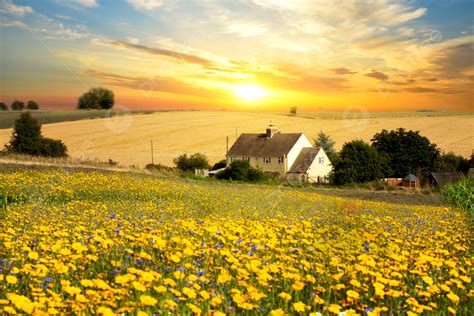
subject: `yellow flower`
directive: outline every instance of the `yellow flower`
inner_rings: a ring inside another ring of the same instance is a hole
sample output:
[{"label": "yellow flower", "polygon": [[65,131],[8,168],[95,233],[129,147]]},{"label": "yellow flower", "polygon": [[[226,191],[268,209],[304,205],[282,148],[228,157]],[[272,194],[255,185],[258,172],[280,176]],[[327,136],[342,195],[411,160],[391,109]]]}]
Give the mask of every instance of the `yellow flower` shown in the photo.
[{"label": "yellow flower", "polygon": [[138,291],[144,292],[145,290],[146,292],[146,288],[142,283],[135,281],[133,282],[132,283],[133,287]]},{"label": "yellow flower", "polygon": [[155,291],[160,292],[158,293],[163,293],[167,291],[167,288],[165,286],[161,285],[160,286],[154,287],[153,287]]},{"label": "yellow flower", "polygon": [[292,298],[293,297],[289,294],[285,292],[282,292],[278,294],[278,298],[279,297],[284,300],[287,301],[291,300]]},{"label": "yellow flower", "polygon": [[433,281],[431,277],[427,276],[423,276],[423,278],[422,278],[425,283],[429,285],[432,285],[433,283]]},{"label": "yellow flower", "polygon": [[293,303],[293,309],[298,312],[304,312],[305,310],[306,305],[302,302],[297,302]]},{"label": "yellow flower", "polygon": [[296,281],[292,286],[292,289],[296,290],[294,291],[299,291],[303,289],[305,285],[306,284],[300,281]]},{"label": "yellow flower", "polygon": [[39,256],[37,252],[32,251],[28,253],[28,258],[32,260],[38,260]]},{"label": "yellow flower", "polygon": [[144,305],[148,306],[152,306],[156,305],[158,301],[154,298],[150,296],[146,295],[141,295],[140,298],[140,302]]},{"label": "yellow flower", "polygon": [[115,314],[110,308],[106,307],[100,307],[97,309],[97,313],[98,313],[104,316],[116,316],[116,312]]},{"label": "yellow flower", "polygon": [[6,279],[7,283],[12,284],[16,284],[17,282],[17,278],[15,276],[9,275],[5,277],[7,278]]},{"label": "yellow flower", "polygon": [[182,290],[183,294],[184,294],[189,298],[194,299],[192,298],[196,298],[196,293],[193,289],[186,287],[185,286]]},{"label": "yellow flower", "polygon": [[349,290],[346,292],[348,297],[355,299],[359,299],[359,295],[356,291],[350,290]]},{"label": "yellow flower", "polygon": [[281,309],[272,310],[269,315],[272,316],[284,316],[286,315],[284,311],[280,308]]},{"label": "yellow flower", "polygon": [[209,293],[207,291],[203,290],[199,292],[200,296],[205,300],[208,300],[210,297]]},{"label": "yellow flower", "polygon": [[328,311],[335,314],[339,314],[341,309],[341,307],[337,304],[332,304],[328,307]]},{"label": "yellow flower", "polygon": [[202,310],[200,308],[193,304],[189,303],[187,305],[191,310],[194,314],[199,315],[203,314],[202,313]]},{"label": "yellow flower", "polygon": [[447,297],[454,303],[458,303],[459,301],[459,297],[455,294],[451,292],[448,295],[447,293]]}]

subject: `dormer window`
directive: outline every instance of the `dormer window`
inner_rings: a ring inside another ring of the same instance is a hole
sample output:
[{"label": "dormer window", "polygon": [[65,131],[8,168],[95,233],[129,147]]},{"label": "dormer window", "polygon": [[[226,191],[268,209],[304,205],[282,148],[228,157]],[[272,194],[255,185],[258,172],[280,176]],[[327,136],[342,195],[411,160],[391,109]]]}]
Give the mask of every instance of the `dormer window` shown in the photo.
[{"label": "dormer window", "polygon": [[281,156],[279,157],[278,158],[278,164],[283,164],[284,162],[284,158],[285,157]]},{"label": "dormer window", "polygon": [[263,160],[264,164],[271,164],[271,157],[264,157]]}]

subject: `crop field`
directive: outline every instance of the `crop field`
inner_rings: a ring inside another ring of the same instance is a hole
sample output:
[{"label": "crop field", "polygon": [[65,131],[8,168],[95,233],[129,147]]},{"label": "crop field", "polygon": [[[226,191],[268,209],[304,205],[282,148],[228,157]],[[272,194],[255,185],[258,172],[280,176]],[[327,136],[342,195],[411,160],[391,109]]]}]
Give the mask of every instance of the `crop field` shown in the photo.
[{"label": "crop field", "polygon": [[[123,166],[135,165],[141,167],[151,162],[151,140],[154,144],[154,162],[173,167],[173,159],[183,153],[201,152],[208,157],[212,164],[226,157],[226,138],[229,137],[229,147],[233,144],[237,136],[242,133],[262,133],[271,121],[284,133],[304,133],[310,139],[315,138],[320,131],[327,133],[336,141],[336,149],[340,149],[345,142],[356,139],[370,140],[374,134],[384,129],[390,130],[402,127],[419,131],[446,152],[451,151],[470,158],[474,142],[474,113],[367,113],[363,114],[327,113],[318,114],[304,113],[297,116],[290,116],[285,114],[246,112],[235,112],[173,111],[156,113],[145,115],[131,115],[43,125],[43,134],[47,137],[63,140],[68,147],[70,156],[74,159],[107,161],[111,159]],[[9,141],[12,129],[1,129],[0,134],[0,148]]]},{"label": "crop field", "polygon": [[195,181],[169,177],[151,177],[128,174],[43,170],[2,169],[0,175],[0,314],[61,314],[112,315],[127,313],[139,315],[160,314],[204,315],[337,315],[341,312],[364,315],[395,314],[414,315],[426,313],[468,315],[472,309],[472,254],[470,250],[472,231],[465,213],[443,207],[398,205],[339,198],[287,189]]}]

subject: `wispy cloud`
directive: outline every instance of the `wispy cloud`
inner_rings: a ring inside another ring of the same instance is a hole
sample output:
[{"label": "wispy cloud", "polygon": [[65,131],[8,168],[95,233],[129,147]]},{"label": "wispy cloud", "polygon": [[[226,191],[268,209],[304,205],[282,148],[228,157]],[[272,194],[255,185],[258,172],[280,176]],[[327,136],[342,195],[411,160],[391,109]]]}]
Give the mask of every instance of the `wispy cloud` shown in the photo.
[{"label": "wispy cloud", "polygon": [[18,16],[22,16],[26,14],[33,13],[33,9],[29,6],[18,5],[14,4],[11,0],[3,0],[0,4],[0,12],[6,13]]},{"label": "wispy cloud", "polygon": [[341,67],[343,68],[337,68],[329,69],[336,74],[341,75],[346,75],[358,73],[347,68]]},{"label": "wispy cloud", "polygon": [[387,80],[389,77],[389,76],[381,72],[375,70],[371,70],[371,71],[365,74],[365,76],[377,79],[383,81],[383,80]]},{"label": "wispy cloud", "polygon": [[163,5],[165,1],[161,0],[128,0],[126,1],[136,9],[141,10],[152,10],[157,8]]}]

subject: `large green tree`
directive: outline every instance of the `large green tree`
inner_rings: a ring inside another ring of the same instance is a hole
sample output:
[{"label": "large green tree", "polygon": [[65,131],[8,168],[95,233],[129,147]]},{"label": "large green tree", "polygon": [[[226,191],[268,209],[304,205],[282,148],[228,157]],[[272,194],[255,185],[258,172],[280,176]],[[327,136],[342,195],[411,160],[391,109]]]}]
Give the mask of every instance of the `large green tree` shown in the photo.
[{"label": "large green tree", "polygon": [[403,177],[410,173],[415,174],[420,177],[426,176],[430,172],[434,170],[435,163],[439,156],[439,150],[436,145],[431,143],[428,138],[420,135],[418,131],[406,130],[400,127],[399,129],[390,131],[384,130],[374,135],[372,139],[372,145],[379,153],[387,158],[391,169],[391,173],[385,176]]},{"label": "large green tree", "polygon": [[454,154],[452,151],[447,153],[442,153],[435,162],[434,171],[439,172],[447,172],[460,171],[464,173],[467,173],[470,167],[470,161],[462,156]]},{"label": "large green tree", "polygon": [[210,167],[209,162],[206,156],[200,153],[196,153],[189,156],[187,154],[183,154],[179,156],[174,159],[174,162],[179,170],[186,171],[193,171],[196,169],[209,169]]},{"label": "large green tree", "polygon": [[356,183],[362,183],[382,178],[384,175],[384,160],[373,147],[361,140],[355,140],[344,144],[339,154],[339,158],[333,162],[333,171],[331,175],[331,179],[335,184]]},{"label": "large green tree", "polygon": [[100,87],[92,88],[87,92],[80,97],[78,101],[78,109],[111,109],[115,102],[114,97],[114,93],[110,90]]}]

